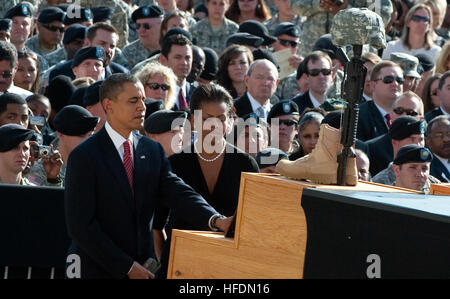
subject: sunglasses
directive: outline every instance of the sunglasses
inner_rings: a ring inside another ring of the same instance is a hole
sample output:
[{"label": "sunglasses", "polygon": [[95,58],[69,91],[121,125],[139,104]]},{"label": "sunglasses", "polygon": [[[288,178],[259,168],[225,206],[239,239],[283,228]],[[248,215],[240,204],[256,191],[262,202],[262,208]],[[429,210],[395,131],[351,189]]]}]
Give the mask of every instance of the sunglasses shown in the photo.
[{"label": "sunglasses", "polygon": [[145,85],[154,90],[158,90],[160,87],[163,91],[167,91],[170,90],[170,86],[166,84],[150,83],[148,83]]},{"label": "sunglasses", "polygon": [[308,74],[313,77],[317,76],[321,73],[326,76],[331,74],[332,70],[330,69],[311,69],[313,70],[308,70]]},{"label": "sunglasses", "polygon": [[282,120],[280,118],[279,123],[279,125],[283,124],[287,126],[291,126],[299,124],[298,123],[298,122],[294,120],[288,120],[290,119]]},{"label": "sunglasses", "polygon": [[2,73],[0,73],[1,78],[2,77],[5,78],[5,79],[13,77],[12,76],[12,72],[10,71],[6,71]]},{"label": "sunglasses", "polygon": [[141,23],[136,23],[136,30],[139,30],[142,26],[145,30],[149,30],[151,27],[152,26],[146,23],[140,24]]},{"label": "sunglasses", "polygon": [[376,82],[381,80],[383,83],[388,84],[389,84],[395,81],[400,84],[403,84],[405,80],[401,77],[396,77],[389,75],[383,78],[374,80]]},{"label": "sunglasses", "polygon": [[279,43],[283,46],[287,47],[291,46],[290,47],[294,48],[298,46],[299,42],[295,41],[288,40],[278,39]]},{"label": "sunglasses", "polygon": [[413,15],[411,18],[412,21],[419,22],[423,22],[428,23],[430,22],[430,18],[417,15]]},{"label": "sunglasses", "polygon": [[405,113],[410,116],[417,116],[418,114],[417,112],[411,109],[405,109],[401,107],[398,107],[393,109],[393,112],[399,115],[403,114],[404,113]]},{"label": "sunglasses", "polygon": [[46,24],[42,24],[43,27],[50,31],[55,32],[59,30],[61,32],[59,33],[64,33],[65,31],[64,27],[60,27],[52,25]]}]

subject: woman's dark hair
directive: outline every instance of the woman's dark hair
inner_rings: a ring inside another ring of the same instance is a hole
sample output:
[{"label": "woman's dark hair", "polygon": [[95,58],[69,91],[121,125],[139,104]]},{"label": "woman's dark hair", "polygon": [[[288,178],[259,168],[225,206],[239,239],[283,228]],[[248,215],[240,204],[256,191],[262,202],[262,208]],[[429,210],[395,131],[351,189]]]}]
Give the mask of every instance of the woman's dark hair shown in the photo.
[{"label": "woman's dark hair", "polygon": [[426,113],[434,109],[435,108],[432,103],[432,97],[431,93],[432,93],[431,89],[431,85],[437,80],[439,81],[442,76],[442,74],[435,74],[427,79],[424,85],[421,96],[424,106],[424,113]]},{"label": "woman's dark hair", "polygon": [[229,76],[228,71],[228,66],[231,60],[235,59],[237,57],[241,54],[246,54],[249,66],[253,61],[253,55],[251,51],[247,47],[240,45],[231,45],[225,49],[219,58],[218,66],[218,70],[216,75],[216,79],[217,83],[224,87],[229,91],[233,90],[232,82]]},{"label": "woman's dark hair", "polygon": [[18,61],[17,65],[19,64],[19,60],[23,58],[29,58],[35,62],[36,68],[37,73],[35,81],[32,86],[30,91],[34,93],[38,93],[40,77],[39,62],[38,58],[36,54],[30,51],[24,50],[26,51],[18,51]]},{"label": "woman's dark hair", "polygon": [[[189,26],[189,22],[186,13],[183,11],[179,10],[177,11],[173,11],[170,13],[166,15],[165,15],[160,27],[160,36],[159,41],[160,45],[162,43],[162,39],[169,29],[167,28],[169,20],[173,18],[178,16],[184,19],[185,19],[187,25]],[[186,31],[190,31],[188,29],[184,28]],[[164,35],[163,32],[163,31],[165,31]]]},{"label": "woman's dark hair", "polygon": [[[225,15],[227,18],[233,21],[238,24],[239,24],[240,9],[239,10],[238,1],[240,0],[233,0]],[[261,18],[265,20],[268,20],[271,16],[270,10],[266,5],[264,0],[256,0],[258,1],[258,5],[256,7],[255,11],[255,15],[257,18]]]},{"label": "woman's dark hair", "polygon": [[193,114],[195,110],[200,110],[204,102],[205,103],[209,103],[213,102],[220,103],[225,103],[228,111],[231,111],[233,104],[233,100],[229,93],[222,86],[212,83],[207,84],[202,84],[197,87],[193,93],[191,97],[190,104],[190,112]]}]

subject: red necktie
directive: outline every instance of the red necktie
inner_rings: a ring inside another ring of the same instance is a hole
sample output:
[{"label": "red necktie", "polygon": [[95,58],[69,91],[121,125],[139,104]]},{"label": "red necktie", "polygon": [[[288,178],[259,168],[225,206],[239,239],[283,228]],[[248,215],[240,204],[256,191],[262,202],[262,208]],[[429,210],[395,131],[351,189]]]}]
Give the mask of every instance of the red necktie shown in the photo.
[{"label": "red necktie", "polygon": [[131,141],[128,140],[123,143],[124,149],[123,161],[126,172],[132,192],[134,190],[133,185],[134,172],[134,168],[131,153]]},{"label": "red necktie", "polygon": [[388,127],[391,127],[392,123],[391,119],[391,115],[389,113],[385,115],[385,119],[386,117]]},{"label": "red necktie", "polygon": [[181,88],[180,87],[179,98],[178,96],[179,106],[179,110],[186,110],[188,109],[188,105],[186,100],[183,94],[183,92]]}]

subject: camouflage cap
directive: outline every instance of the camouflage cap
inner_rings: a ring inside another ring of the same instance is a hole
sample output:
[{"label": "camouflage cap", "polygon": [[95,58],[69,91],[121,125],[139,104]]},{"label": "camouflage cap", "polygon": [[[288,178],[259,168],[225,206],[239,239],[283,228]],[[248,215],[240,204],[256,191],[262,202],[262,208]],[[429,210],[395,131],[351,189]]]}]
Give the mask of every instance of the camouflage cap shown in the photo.
[{"label": "camouflage cap", "polygon": [[419,65],[419,61],[417,57],[405,53],[399,52],[393,52],[392,54],[391,52],[390,60],[398,64],[402,69],[404,73],[404,76],[408,77],[421,78],[420,74],[417,71]]},{"label": "camouflage cap", "polygon": [[391,0],[349,0],[349,5],[351,5],[351,7],[365,7],[381,16],[382,19],[384,24],[388,24],[391,18],[391,16],[393,12],[393,6],[391,2]]},{"label": "camouflage cap", "polygon": [[334,16],[330,32],[332,36],[332,43],[338,47],[350,45],[360,45],[371,44],[375,49],[385,48],[386,46],[385,30],[383,21],[379,15],[366,8],[347,8],[349,9],[342,10]]}]

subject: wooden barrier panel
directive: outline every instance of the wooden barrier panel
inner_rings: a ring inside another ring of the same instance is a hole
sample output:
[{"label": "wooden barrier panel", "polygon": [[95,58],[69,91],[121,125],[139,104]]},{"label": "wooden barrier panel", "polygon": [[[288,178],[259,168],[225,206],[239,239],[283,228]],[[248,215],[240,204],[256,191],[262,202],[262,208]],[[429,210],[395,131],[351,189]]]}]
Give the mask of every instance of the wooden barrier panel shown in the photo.
[{"label": "wooden barrier panel", "polygon": [[410,190],[363,182],[359,182],[357,186],[346,186],[320,185],[307,182],[290,180],[281,176],[247,173],[243,173],[241,179],[239,200],[234,238],[226,238],[220,233],[173,230],[168,272],[168,278],[199,279],[209,278],[216,279],[223,279],[244,278],[248,279],[287,278],[303,278],[303,272],[307,235],[307,230],[305,214],[301,206],[302,188],[313,188],[335,190],[373,191],[384,192],[410,192]]}]

